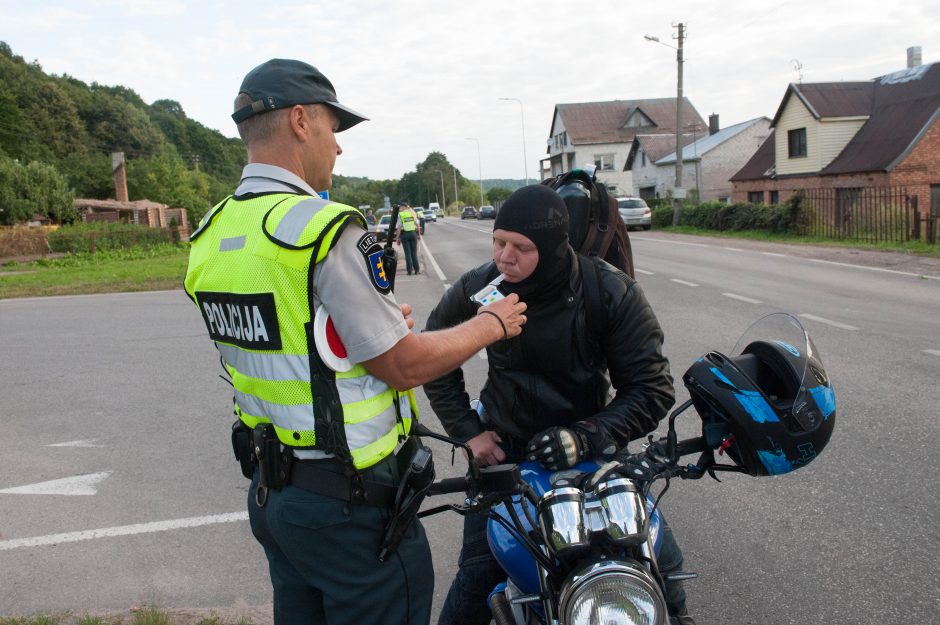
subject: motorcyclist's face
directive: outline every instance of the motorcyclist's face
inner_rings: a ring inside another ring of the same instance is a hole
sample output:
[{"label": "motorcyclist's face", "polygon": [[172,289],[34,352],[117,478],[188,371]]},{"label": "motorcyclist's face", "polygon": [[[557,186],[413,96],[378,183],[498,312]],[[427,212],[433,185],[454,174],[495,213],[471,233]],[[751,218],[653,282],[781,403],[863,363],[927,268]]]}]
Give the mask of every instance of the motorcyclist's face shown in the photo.
[{"label": "motorcyclist's face", "polygon": [[509,283],[516,283],[530,277],[538,264],[539,254],[536,245],[527,237],[519,233],[500,229],[496,229],[493,233],[493,256],[497,267]]}]

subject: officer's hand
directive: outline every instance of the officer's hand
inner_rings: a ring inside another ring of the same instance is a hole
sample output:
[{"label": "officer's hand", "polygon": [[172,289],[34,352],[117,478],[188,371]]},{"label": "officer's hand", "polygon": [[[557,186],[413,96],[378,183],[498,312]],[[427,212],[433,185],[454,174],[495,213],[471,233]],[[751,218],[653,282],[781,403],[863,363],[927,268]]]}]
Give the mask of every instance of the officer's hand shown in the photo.
[{"label": "officer's hand", "polygon": [[500,300],[482,307],[477,311],[477,315],[495,316],[499,322],[503,333],[502,339],[512,338],[519,335],[526,320],[524,313],[527,307],[524,302],[520,302],[517,294],[513,293]]},{"label": "officer's hand", "polygon": [[531,461],[537,461],[547,468],[553,470],[565,469],[575,465],[590,454],[590,446],[585,436],[573,429],[560,427],[553,427],[536,434],[529,442],[526,449],[526,458]]},{"label": "officer's hand", "polygon": [[399,305],[401,310],[407,326],[409,330],[414,328],[415,324],[414,320],[410,316],[413,311],[413,306],[404,303]]},{"label": "officer's hand", "polygon": [[506,459],[506,455],[499,445],[501,439],[497,433],[492,431],[487,430],[467,441],[468,446],[470,447],[477,462],[482,466],[488,466],[498,464]]}]

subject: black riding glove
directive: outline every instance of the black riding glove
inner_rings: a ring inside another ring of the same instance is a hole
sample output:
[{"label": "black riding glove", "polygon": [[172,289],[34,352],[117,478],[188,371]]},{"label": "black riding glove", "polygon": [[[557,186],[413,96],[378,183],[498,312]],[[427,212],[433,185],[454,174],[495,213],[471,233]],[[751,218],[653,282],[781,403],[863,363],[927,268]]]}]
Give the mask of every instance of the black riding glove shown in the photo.
[{"label": "black riding glove", "polygon": [[670,476],[675,466],[669,460],[661,446],[657,443],[652,443],[642,452],[634,454],[624,454],[616,457],[621,467],[618,472],[629,478],[649,482],[660,476]]},{"label": "black riding glove", "polygon": [[535,435],[529,442],[526,449],[526,458],[531,461],[538,461],[545,467],[552,470],[565,469],[575,465],[590,455],[590,444],[586,436],[574,429],[561,427],[551,427]]}]

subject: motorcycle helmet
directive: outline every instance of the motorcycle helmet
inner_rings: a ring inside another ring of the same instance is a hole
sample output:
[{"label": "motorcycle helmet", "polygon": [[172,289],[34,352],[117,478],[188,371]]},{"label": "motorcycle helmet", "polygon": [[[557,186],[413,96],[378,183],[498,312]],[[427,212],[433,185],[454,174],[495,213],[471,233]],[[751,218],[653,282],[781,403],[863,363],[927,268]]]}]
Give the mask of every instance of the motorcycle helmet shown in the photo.
[{"label": "motorcycle helmet", "polygon": [[703,421],[703,433],[707,443],[728,455],[732,461],[750,475],[761,476],[787,473],[809,464],[823,449],[831,437],[836,415],[835,396],[825,369],[811,340],[801,327],[803,342],[774,339],[749,341],[738,355],[729,357],[719,352],[711,352],[698,359],[682,378]]},{"label": "motorcycle helmet", "polygon": [[590,221],[592,201],[591,189],[593,181],[586,171],[580,170],[573,170],[558,180],[559,185],[555,189],[562,198],[567,206],[570,218],[569,229],[569,239],[576,248],[585,239]]}]

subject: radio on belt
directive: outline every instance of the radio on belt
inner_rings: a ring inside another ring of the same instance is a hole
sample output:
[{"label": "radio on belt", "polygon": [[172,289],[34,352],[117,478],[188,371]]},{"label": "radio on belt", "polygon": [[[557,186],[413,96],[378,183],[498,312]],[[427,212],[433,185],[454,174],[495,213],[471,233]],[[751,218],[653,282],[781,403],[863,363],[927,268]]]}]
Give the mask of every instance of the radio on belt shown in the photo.
[{"label": "radio on belt", "polygon": [[482,307],[504,298],[506,296],[498,290],[498,285],[504,280],[505,276],[501,273],[500,275],[471,297],[471,301],[479,303]]}]

